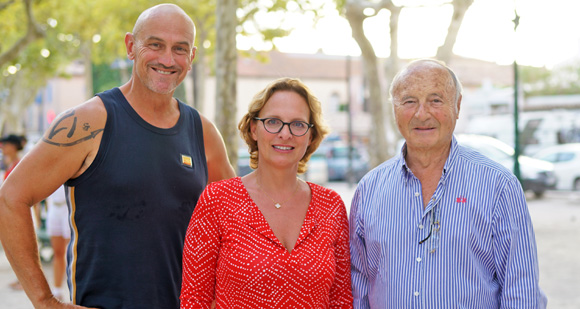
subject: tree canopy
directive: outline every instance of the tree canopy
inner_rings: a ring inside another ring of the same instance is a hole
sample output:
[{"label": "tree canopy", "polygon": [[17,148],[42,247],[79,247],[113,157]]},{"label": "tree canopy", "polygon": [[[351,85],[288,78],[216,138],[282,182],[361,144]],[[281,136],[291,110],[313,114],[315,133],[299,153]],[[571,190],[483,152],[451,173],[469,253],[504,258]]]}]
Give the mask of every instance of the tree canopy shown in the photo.
[{"label": "tree canopy", "polygon": [[[35,1],[31,0],[0,0],[0,30],[3,36],[0,46],[0,71],[4,75],[0,84],[0,134],[5,125],[6,119],[19,118],[27,106],[33,102],[34,96],[24,97],[15,94],[19,91],[34,93],[52,77],[64,74],[63,68],[74,59],[82,59],[86,63],[87,79],[89,83],[87,96],[92,95],[92,64],[102,67],[126,59],[124,41],[125,32],[131,32],[138,15],[146,8],[159,3],[157,1],[145,0],[122,1],[116,0],[70,0],[64,5],[58,0]],[[197,32],[196,44],[198,48],[195,65],[200,68],[197,76],[205,76],[213,71],[213,56],[216,38],[215,19],[216,1],[200,1],[176,0],[167,2],[176,3],[187,12],[196,24]],[[252,0],[241,0],[240,4],[244,8],[237,11],[239,25],[246,23],[252,23],[267,42],[288,32],[262,26],[254,20],[255,15],[262,12],[272,12],[284,10],[287,4],[296,1],[279,0],[268,3]],[[239,26],[238,31],[243,35],[247,28]],[[18,100],[10,99],[17,96]],[[19,89],[14,88],[17,84]]]}]

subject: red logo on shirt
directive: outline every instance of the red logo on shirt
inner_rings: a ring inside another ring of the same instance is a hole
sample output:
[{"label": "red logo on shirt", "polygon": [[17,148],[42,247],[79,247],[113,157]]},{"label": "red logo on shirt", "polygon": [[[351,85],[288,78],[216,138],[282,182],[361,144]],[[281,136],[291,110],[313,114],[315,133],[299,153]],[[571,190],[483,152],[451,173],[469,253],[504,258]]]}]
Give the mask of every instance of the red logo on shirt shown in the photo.
[{"label": "red logo on shirt", "polygon": [[456,200],[457,203],[466,203],[467,199],[464,197],[457,197]]}]

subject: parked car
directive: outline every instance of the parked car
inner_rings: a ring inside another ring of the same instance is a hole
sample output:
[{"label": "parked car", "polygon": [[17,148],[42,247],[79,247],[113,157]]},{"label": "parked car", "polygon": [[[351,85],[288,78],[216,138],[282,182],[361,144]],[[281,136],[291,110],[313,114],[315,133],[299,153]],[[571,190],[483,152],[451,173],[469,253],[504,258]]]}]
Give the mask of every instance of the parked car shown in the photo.
[{"label": "parked car", "polygon": [[[311,157],[307,164],[307,169],[306,173],[299,175],[302,179],[307,181],[321,185],[325,185],[328,181],[328,167],[326,157],[322,152],[314,152]],[[250,154],[246,148],[240,148],[238,151],[238,176],[243,176],[249,174],[254,170],[249,166],[250,158]]]},{"label": "parked car", "polygon": [[311,156],[307,164],[307,172],[299,176],[304,180],[321,185],[326,185],[329,179],[328,174],[328,165],[326,159],[326,157],[323,153],[315,151]]},{"label": "parked car", "polygon": [[[347,176],[349,165],[349,146],[340,142],[335,142],[333,143],[324,144],[320,146],[318,151],[325,154],[328,167],[328,177],[329,181],[343,181],[348,180]],[[367,157],[362,149],[356,147],[352,147],[352,165],[353,181],[358,182],[369,170],[369,163]]]},{"label": "parked car", "polygon": [[[541,198],[547,189],[554,189],[557,183],[557,179],[554,173],[554,167],[552,163],[542,160],[532,158],[527,156],[521,155],[519,158],[522,186],[525,191],[532,191],[536,197]],[[512,147],[499,140],[488,136],[471,134],[459,134],[455,136],[460,144],[478,151],[484,155],[513,171],[514,164],[513,157],[515,152]]]},{"label": "parked car", "polygon": [[544,160],[550,162],[554,165],[554,171],[558,180],[556,188],[559,190],[571,190],[580,191],[580,143],[571,143],[567,144],[563,144],[548,147],[538,151],[533,157],[535,158]]},{"label": "parked car", "polygon": [[247,148],[241,148],[239,149],[238,150],[238,158],[237,169],[238,167],[237,174],[239,176],[244,176],[252,172],[253,170],[250,166],[250,155]]}]

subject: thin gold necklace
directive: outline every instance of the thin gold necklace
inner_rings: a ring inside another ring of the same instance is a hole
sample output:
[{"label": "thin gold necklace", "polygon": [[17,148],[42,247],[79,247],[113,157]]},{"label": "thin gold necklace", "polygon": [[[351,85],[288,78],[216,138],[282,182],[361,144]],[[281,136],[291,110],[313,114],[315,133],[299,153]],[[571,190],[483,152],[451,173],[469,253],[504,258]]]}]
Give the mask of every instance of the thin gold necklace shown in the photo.
[{"label": "thin gold necklace", "polygon": [[299,179],[297,182],[294,190],[291,195],[291,197],[281,202],[276,202],[272,197],[268,195],[262,187],[260,177],[256,178],[258,179],[257,183],[260,190],[262,192],[273,202],[275,207],[278,209],[282,207],[282,204],[284,204],[289,201],[294,197],[294,195],[298,189],[299,185]]}]

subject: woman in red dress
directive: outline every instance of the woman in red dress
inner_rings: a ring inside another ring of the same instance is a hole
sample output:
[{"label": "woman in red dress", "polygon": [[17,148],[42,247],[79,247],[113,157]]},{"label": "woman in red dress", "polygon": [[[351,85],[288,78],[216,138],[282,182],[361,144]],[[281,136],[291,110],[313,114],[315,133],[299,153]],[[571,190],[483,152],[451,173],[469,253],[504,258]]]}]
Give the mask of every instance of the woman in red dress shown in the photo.
[{"label": "woman in red dress", "polygon": [[251,168],[256,169],[248,175],[212,183],[204,191],[192,216],[185,240],[183,260],[183,282],[181,296],[181,308],[210,308],[213,304],[218,308],[352,308],[348,219],[344,203],[336,192],[313,183],[301,181],[296,175],[305,172],[307,161],[329,131],[323,121],[320,102],[300,80],[283,78],[273,82],[255,96],[238,127],[249,148]]}]

